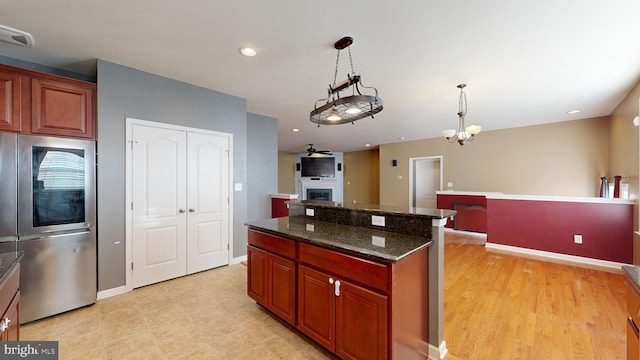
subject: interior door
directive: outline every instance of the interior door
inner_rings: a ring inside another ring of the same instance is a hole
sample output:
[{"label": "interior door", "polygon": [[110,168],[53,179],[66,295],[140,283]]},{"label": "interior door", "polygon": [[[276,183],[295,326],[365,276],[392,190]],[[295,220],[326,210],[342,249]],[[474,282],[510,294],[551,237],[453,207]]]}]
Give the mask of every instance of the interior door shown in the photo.
[{"label": "interior door", "polygon": [[229,178],[228,168],[229,162],[229,139],[223,136],[199,133],[188,133],[187,142],[187,179],[188,183],[187,192],[188,201],[187,232],[187,273],[197,272],[228,264],[229,252],[229,204],[228,200]]},{"label": "interior door", "polygon": [[186,228],[187,222],[186,203],[186,132],[133,124],[132,129],[132,244],[132,284],[134,288],[181,276],[186,274]]},{"label": "interior door", "polygon": [[426,158],[424,159],[417,159],[414,163],[414,200],[412,206],[422,208],[437,208],[437,202],[436,191],[441,190],[440,177],[440,162],[439,158]]}]

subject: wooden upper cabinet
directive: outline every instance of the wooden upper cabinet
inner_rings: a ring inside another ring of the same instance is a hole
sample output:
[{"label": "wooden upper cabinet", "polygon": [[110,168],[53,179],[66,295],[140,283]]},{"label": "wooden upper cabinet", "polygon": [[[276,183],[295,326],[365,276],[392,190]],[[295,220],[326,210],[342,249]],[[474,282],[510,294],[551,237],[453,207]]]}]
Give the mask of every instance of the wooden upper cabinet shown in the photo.
[{"label": "wooden upper cabinet", "polygon": [[32,103],[31,116],[31,132],[37,134],[43,134],[87,138],[93,138],[93,112],[94,92],[92,88],[85,87],[70,83],[66,83],[49,79],[31,78],[31,98]]},{"label": "wooden upper cabinet", "polygon": [[94,83],[33,71],[16,67],[0,64],[0,131],[9,131],[27,134],[49,135],[65,137],[84,138],[91,139],[95,138],[94,128],[95,116],[95,99],[96,87]]},{"label": "wooden upper cabinet", "polygon": [[19,132],[21,129],[21,100],[20,75],[18,74],[0,72],[0,130],[5,131],[10,131]]}]

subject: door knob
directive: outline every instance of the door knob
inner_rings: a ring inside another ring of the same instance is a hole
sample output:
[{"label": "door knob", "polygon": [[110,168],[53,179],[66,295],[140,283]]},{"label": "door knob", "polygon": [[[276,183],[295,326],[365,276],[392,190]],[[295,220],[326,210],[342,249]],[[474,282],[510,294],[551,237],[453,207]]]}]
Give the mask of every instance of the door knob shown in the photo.
[{"label": "door knob", "polygon": [[194,212],[197,210],[194,208],[189,208],[189,212],[193,213]]},{"label": "door knob", "polygon": [[180,214],[181,213],[185,213],[185,209],[182,209],[182,208],[178,210]]}]

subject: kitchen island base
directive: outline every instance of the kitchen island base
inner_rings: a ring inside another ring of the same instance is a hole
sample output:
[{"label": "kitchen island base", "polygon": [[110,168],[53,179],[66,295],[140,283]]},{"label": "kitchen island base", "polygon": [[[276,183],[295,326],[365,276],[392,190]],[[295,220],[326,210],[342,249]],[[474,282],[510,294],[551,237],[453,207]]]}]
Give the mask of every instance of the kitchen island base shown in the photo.
[{"label": "kitchen island base", "polygon": [[428,338],[429,334],[428,245],[420,248],[395,262],[382,262],[341,252],[250,228],[248,254],[248,293],[251,298],[278,317],[342,359],[424,359],[428,357]]}]

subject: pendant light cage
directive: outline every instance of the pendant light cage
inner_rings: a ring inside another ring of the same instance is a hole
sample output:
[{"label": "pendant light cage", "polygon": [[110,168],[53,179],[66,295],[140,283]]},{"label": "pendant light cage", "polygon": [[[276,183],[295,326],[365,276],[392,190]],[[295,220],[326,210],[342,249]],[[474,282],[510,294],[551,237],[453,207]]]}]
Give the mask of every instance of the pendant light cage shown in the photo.
[{"label": "pendant light cage", "polygon": [[[353,43],[352,37],[344,37],[336,42],[333,47],[338,50],[336,61],[333,84],[329,85],[326,98],[320,99],[314,104],[314,108],[310,113],[310,120],[319,125],[336,125],[348,123],[352,123],[357,120],[367,117],[371,117],[383,110],[383,103],[376,88],[364,86],[361,80],[361,76],[355,73],[353,65],[353,61],[349,45]],[[340,50],[347,49],[349,56],[351,68],[351,73],[347,75],[347,79],[339,83],[336,83],[339,62]],[[362,89],[371,89],[373,94],[363,94]],[[350,91],[350,95],[345,97],[341,96],[341,92]]]}]

